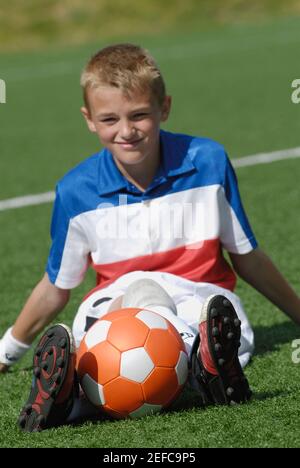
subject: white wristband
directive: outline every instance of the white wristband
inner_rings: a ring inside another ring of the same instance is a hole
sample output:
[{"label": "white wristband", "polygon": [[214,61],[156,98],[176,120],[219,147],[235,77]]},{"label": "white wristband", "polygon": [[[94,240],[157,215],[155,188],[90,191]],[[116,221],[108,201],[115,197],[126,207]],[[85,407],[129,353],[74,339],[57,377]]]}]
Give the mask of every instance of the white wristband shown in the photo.
[{"label": "white wristband", "polygon": [[19,360],[26,352],[31,346],[26,344],[19,341],[13,337],[11,332],[13,327],[10,327],[6,332],[3,337],[0,341],[0,363],[10,366]]}]

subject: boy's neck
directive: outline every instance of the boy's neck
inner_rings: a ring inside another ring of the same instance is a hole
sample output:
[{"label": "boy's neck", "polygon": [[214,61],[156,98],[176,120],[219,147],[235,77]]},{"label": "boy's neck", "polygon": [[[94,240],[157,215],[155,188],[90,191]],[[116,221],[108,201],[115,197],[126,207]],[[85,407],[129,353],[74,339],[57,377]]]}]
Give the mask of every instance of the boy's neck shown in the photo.
[{"label": "boy's neck", "polygon": [[143,192],[146,190],[151,183],[159,167],[160,163],[160,154],[158,151],[158,157],[149,159],[140,164],[132,165],[127,165],[121,164],[118,160],[114,159],[116,164],[118,168],[125,178]]}]

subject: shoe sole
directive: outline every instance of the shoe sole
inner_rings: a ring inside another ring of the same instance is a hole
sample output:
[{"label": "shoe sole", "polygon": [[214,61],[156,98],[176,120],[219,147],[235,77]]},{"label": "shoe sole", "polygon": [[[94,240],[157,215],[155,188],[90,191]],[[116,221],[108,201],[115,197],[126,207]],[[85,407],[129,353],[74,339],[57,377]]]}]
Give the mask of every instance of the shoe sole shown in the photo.
[{"label": "shoe sole", "polygon": [[61,417],[64,417],[64,410],[66,406],[60,400],[64,398],[65,386],[69,377],[70,357],[73,353],[75,357],[75,346],[73,337],[70,329],[62,323],[51,327],[47,330],[40,340],[35,350],[33,360],[33,381],[31,390],[27,401],[22,409],[18,420],[18,424],[21,430],[27,432],[37,432],[59,423],[59,411],[55,411],[55,407],[58,409],[57,405],[61,405],[62,411]]},{"label": "shoe sole", "polygon": [[221,398],[222,402],[215,398],[216,403],[234,404],[248,401],[251,397],[252,393],[250,389],[248,381],[244,374],[238,358],[238,349],[240,345],[241,331],[241,323],[232,304],[225,296],[219,295],[215,295],[208,298],[203,307],[200,320],[202,323],[206,318],[207,327],[208,347],[216,369],[218,373],[219,378],[213,379],[212,385],[218,386],[217,392],[211,391],[212,395],[217,394],[221,391]]}]

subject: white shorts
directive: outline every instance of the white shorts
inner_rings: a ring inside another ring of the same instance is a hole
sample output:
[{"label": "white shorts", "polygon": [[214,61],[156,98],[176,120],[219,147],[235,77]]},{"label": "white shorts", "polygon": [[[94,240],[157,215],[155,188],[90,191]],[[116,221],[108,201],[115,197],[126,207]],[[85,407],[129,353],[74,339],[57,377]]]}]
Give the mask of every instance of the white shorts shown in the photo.
[{"label": "white shorts", "polygon": [[78,347],[87,330],[94,321],[106,314],[111,303],[118,297],[125,294],[127,287],[133,282],[139,279],[151,279],[158,282],[172,298],[177,308],[177,317],[181,319],[193,332],[196,336],[198,332],[198,322],[202,305],[208,296],[215,294],[221,294],[227,297],[232,303],[241,321],[241,346],[239,349],[239,359],[243,367],[247,364],[250,359],[254,349],[254,334],[244,310],[241,302],[238,296],[228,290],[209,283],[197,283],[169,273],[141,271],[135,271],[126,274],[117,279],[116,281],[107,287],[96,291],[83,301],[75,317],[73,325],[73,332],[77,348]]}]

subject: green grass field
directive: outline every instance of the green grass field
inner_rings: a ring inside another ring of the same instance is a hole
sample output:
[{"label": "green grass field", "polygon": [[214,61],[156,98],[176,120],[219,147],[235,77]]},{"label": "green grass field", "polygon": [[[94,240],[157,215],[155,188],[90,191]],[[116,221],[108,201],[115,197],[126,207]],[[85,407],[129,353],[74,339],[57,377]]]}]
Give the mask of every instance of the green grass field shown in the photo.
[{"label": "green grass field", "polygon": [[[299,146],[300,105],[291,104],[291,81],[299,76],[300,19],[291,18],[253,26],[228,26],[204,32],[176,33],[152,37],[126,37],[127,41],[138,42],[150,49],[159,62],[174,100],[172,114],[166,129],[211,137],[223,143],[232,158],[255,153]],[[254,392],[253,400],[246,405],[234,407],[211,407],[204,410],[198,407],[196,395],[188,389],[170,412],[137,420],[88,422],[74,426],[66,426],[35,434],[23,434],[17,429],[16,420],[30,387],[32,353],[28,353],[22,361],[7,374],[0,376],[0,447],[280,447],[300,447],[300,389],[299,366],[292,362],[292,341],[300,337],[299,328],[255,291],[240,280],[236,291],[242,298],[256,334],[256,352],[246,372]],[[54,190],[55,183],[68,169],[98,149],[98,141],[88,133],[79,111],[81,100],[79,74],[87,58],[105,42],[66,49],[49,49],[42,52],[0,54],[0,78],[5,79],[7,87],[7,103],[0,106],[0,199]],[[299,293],[300,223],[300,195],[299,191],[300,159],[237,169],[242,197],[253,228],[259,242]],[[0,335],[13,322],[29,293],[43,273],[50,243],[49,232],[51,204],[36,206],[0,212],[1,296]],[[94,284],[94,275],[89,273],[84,284],[75,290],[67,307],[58,320],[70,324],[83,296]]]}]

